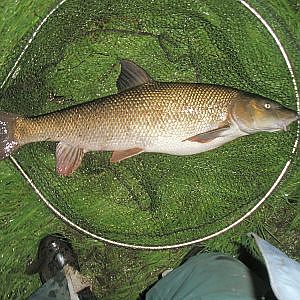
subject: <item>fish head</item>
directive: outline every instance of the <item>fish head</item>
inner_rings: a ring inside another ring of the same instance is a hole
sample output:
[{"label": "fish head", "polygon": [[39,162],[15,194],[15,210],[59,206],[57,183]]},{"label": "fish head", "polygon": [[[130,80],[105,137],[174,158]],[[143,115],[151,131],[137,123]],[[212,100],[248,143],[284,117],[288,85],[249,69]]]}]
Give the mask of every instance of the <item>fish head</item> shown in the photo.
[{"label": "fish head", "polygon": [[299,120],[300,116],[295,111],[291,110],[276,102],[264,97],[248,94],[243,97],[236,99],[232,106],[231,113],[233,119],[238,126],[240,130],[248,134],[264,131],[271,132],[280,131],[282,130],[287,131],[288,125],[297,120]]}]

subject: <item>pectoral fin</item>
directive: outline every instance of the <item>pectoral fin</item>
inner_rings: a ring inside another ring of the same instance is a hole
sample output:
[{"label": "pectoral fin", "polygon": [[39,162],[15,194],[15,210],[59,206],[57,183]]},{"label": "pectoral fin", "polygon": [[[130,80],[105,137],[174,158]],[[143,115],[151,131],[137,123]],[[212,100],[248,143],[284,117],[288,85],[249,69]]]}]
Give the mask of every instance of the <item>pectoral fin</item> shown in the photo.
[{"label": "pectoral fin", "polygon": [[114,151],[110,160],[113,163],[119,162],[128,158],[139,154],[143,152],[145,150],[141,148],[133,148],[131,149],[124,150],[118,151]]},{"label": "pectoral fin", "polygon": [[189,141],[203,143],[207,143],[219,137],[223,137],[227,135],[229,130],[230,130],[230,126],[229,125],[225,125],[225,126],[219,128],[193,136],[185,140],[185,141]]},{"label": "pectoral fin", "polygon": [[67,144],[63,142],[59,142],[57,146],[56,151],[56,170],[60,175],[64,176],[68,176],[76,170],[79,166],[81,162],[84,155],[84,150]]}]

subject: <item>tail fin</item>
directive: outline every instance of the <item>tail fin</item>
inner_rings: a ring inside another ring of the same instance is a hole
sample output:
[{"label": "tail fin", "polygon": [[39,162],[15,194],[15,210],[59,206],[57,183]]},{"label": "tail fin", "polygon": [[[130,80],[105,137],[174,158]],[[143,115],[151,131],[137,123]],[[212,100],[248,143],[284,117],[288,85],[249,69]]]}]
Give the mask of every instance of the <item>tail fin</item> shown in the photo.
[{"label": "tail fin", "polygon": [[15,132],[17,115],[12,113],[0,112],[0,159],[4,159],[9,156],[12,152],[18,148],[18,143],[14,136]]}]

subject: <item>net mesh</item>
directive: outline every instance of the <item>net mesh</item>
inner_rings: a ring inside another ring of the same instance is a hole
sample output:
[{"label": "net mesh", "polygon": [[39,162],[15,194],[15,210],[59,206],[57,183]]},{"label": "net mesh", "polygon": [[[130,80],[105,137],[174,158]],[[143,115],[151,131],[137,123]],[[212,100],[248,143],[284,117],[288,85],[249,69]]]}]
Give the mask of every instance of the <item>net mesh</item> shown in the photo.
[{"label": "net mesh", "polygon": [[[115,84],[120,70],[119,59],[129,59],[140,65],[156,80],[174,82],[178,81],[212,83],[234,87],[270,98],[292,109],[296,109],[296,101],[293,84],[286,64],[274,40],[263,25],[242,4],[235,1],[208,1],[162,1],[149,4],[144,1],[75,1],[65,2],[45,23],[23,56],[14,73],[1,91],[0,109],[30,116],[47,113],[117,92]],[[88,153],[79,169],[69,178],[60,177],[55,172],[55,144],[47,142],[25,145],[14,156],[36,186],[53,206],[74,223],[104,238],[135,245],[166,245],[182,243],[203,237],[223,229],[251,209],[272,186],[291,154],[298,126],[294,123],[288,132],[258,134],[239,139],[213,151],[186,157],[157,154],[143,154],[115,165],[109,163],[109,153]],[[7,70],[13,66],[8,64]]]}]

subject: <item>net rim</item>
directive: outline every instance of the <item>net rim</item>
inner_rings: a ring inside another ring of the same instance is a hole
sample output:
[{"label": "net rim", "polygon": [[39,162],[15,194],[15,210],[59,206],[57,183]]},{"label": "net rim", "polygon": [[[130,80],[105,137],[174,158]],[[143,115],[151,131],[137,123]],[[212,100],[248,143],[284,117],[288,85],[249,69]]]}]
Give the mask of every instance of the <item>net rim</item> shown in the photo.
[{"label": "net rim", "polygon": [[[207,236],[186,242],[177,244],[158,246],[131,244],[108,239],[93,233],[77,225],[65,216],[49,202],[43,194],[38,188],[15,158],[11,156],[10,159],[39,197],[50,210],[67,224],[82,233],[94,239],[117,246],[134,249],[149,250],[162,250],[179,248],[192,245],[218,236],[226,232],[239,224],[247,218],[259,208],[269,197],[271,195],[282,180],[292,162],[292,158],[295,154],[299,143],[300,133],[300,119],[298,122],[297,132],[290,159],[286,163],[281,172],[271,187],[255,206],[241,217],[228,226]],[[300,98],[295,75],[287,53],[271,26],[268,23],[250,4],[243,0],[239,0],[239,3],[245,7],[262,23],[274,40],[282,55],[288,68],[293,85],[297,103],[297,112],[300,113]],[[16,60],[15,63],[2,83],[0,89],[2,89],[6,83],[14,73],[20,61],[30,45],[42,27],[54,12],[62,6],[67,0],[62,0],[43,18],[24,47],[22,51]]]}]

